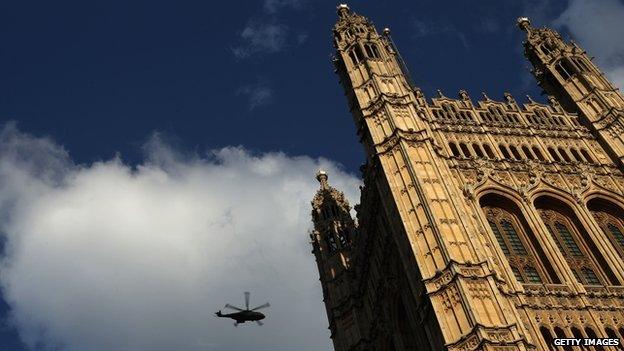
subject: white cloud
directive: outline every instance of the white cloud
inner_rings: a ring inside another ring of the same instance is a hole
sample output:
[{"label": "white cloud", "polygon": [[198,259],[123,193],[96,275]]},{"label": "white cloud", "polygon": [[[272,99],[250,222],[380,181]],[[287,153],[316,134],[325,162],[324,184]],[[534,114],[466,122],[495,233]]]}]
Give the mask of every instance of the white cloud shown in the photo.
[{"label": "white cloud", "polygon": [[451,23],[447,22],[414,19],[412,21],[413,35],[415,38],[419,38],[437,35],[438,36],[443,34],[446,35],[450,35],[458,39],[464,47],[468,50],[469,46],[466,36]]},{"label": "white cloud", "polygon": [[[253,155],[238,146],[215,150],[205,157],[183,157],[156,138],[146,146],[146,161],[134,168],[117,159],[86,165],[75,165],[65,150],[50,140],[25,135],[9,124],[0,134],[0,232],[7,236],[6,251],[0,265],[0,280],[5,298],[11,306],[13,320],[26,344],[38,349],[87,350],[249,350],[251,344],[254,350],[330,350],[330,342],[314,258],[311,254],[306,231],[310,226],[310,201],[317,187],[313,174],[320,166],[329,169],[331,182],[346,190],[349,198],[354,199],[357,193],[358,180],[340,170],[330,161],[272,153]],[[244,290],[252,291],[252,305],[271,302],[265,326],[245,325],[234,328],[230,320],[215,318],[212,314],[226,303],[242,304]]]},{"label": "white cloud", "polygon": [[250,21],[245,28],[241,31],[240,36],[244,44],[233,47],[231,52],[238,58],[246,58],[255,54],[264,53],[275,53],[280,51],[286,46],[288,35],[288,27],[281,24],[275,24],[262,21]]},{"label": "white cloud", "polygon": [[242,87],[238,90],[238,94],[244,95],[247,97],[249,109],[251,111],[257,107],[269,104],[273,100],[274,96],[274,90],[269,86],[268,82],[264,79],[258,79],[255,83],[246,85]]},{"label": "white cloud", "polygon": [[569,31],[573,37],[589,54],[594,56],[597,64],[620,89],[624,89],[624,4],[617,0],[570,0],[566,9],[553,23],[556,27],[563,27]]},{"label": "white cloud", "polygon": [[265,0],[263,7],[264,11],[270,14],[274,14],[284,8],[289,8],[300,9],[304,4],[307,0]]}]

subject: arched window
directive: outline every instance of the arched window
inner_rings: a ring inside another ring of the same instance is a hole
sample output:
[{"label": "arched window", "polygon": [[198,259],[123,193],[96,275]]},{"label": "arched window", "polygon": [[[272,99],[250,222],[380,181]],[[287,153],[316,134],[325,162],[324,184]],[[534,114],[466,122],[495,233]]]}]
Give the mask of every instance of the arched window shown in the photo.
[{"label": "arched window", "polygon": [[441,105],[443,110],[446,114],[447,118],[455,120],[459,119],[458,118],[459,112],[456,106],[452,104],[446,103],[445,103]]},{"label": "arched window", "polygon": [[621,257],[624,257],[624,221],[623,210],[610,202],[602,199],[597,198],[589,201],[587,205],[590,211],[603,232],[609,239],[619,253]]},{"label": "arched window", "polygon": [[516,147],[512,145],[509,147],[511,151],[514,158],[514,159],[519,160],[523,159],[522,158],[519,153]]},{"label": "arched window", "polygon": [[363,60],[364,56],[362,53],[361,48],[357,44],[350,50],[349,54],[354,66],[356,66]]},{"label": "arched window", "polygon": [[495,159],[495,156],[491,148],[488,144],[484,144],[483,147],[489,159]]},{"label": "arched window", "polygon": [[500,143],[499,148],[502,153],[504,158],[507,159],[511,159],[510,155],[505,145],[501,144]]},{"label": "arched window", "polygon": [[474,151],[477,156],[478,157],[483,158],[484,156],[484,155],[479,144],[473,142],[472,147]]},{"label": "arched window", "polygon": [[462,151],[463,155],[467,158],[471,157],[472,156],[468,148],[465,143],[460,143],[460,148]]},{"label": "arched window", "polygon": [[590,240],[587,232],[572,209],[564,203],[551,197],[543,196],[535,200],[535,205],[545,226],[560,250],[574,274],[577,280],[584,285],[619,285],[619,282],[608,265],[604,257],[597,247],[593,240]]},{"label": "arched window", "polygon": [[[574,338],[581,339],[586,337],[582,334],[581,330],[575,327],[571,327],[571,331]],[[590,350],[585,346],[581,345],[580,348],[582,350]]]},{"label": "arched window", "polygon": [[558,161],[561,162],[561,159],[554,149],[551,147],[550,147],[547,149],[551,156],[554,161]]},{"label": "arched window", "polygon": [[[594,330],[590,327],[586,327],[585,330],[586,333],[588,338],[593,339],[599,338],[598,337]],[[604,350],[605,348],[599,345],[597,345],[596,347],[595,345],[595,350]]]},{"label": "arched window", "polygon": [[540,150],[535,146],[531,148],[532,149],[537,158],[541,161],[545,161],[545,159]]},{"label": "arched window", "polygon": [[371,45],[365,44],[364,47],[366,53],[368,57],[372,58],[373,57],[373,53],[370,46]]},{"label": "arched window", "polygon": [[540,327],[540,332],[542,335],[546,344],[548,345],[549,350],[555,350],[555,348],[553,344],[553,337],[549,329],[543,326]]},{"label": "arched window", "polygon": [[507,258],[510,266],[517,280],[522,283],[538,283],[549,282],[558,283],[559,281],[546,257],[519,208],[511,200],[495,194],[487,194],[480,199],[480,204],[484,212],[489,227],[501,250]]},{"label": "arched window", "polygon": [[559,147],[558,150],[560,155],[563,157],[564,161],[569,162],[570,162],[570,159],[567,153],[563,148]]},{"label": "arched window", "polygon": [[371,47],[375,58],[381,58],[381,56],[377,47],[377,45],[373,44],[371,44]]},{"label": "arched window", "polygon": [[379,52],[376,45],[372,43],[367,43],[363,45],[366,53],[369,58],[376,58],[376,59],[380,58]]},{"label": "arched window", "polygon": [[526,157],[531,160],[534,160],[534,156],[533,155],[529,149],[526,145],[523,145],[521,148]]},{"label": "arched window", "polygon": [[458,157],[460,157],[461,156],[456,144],[451,142],[450,144],[449,142],[449,147],[451,151],[453,156]]},{"label": "arched window", "polygon": [[583,159],[575,148],[571,148],[570,151],[571,154],[574,159],[574,161],[581,162],[583,161]]},{"label": "arched window", "polygon": [[584,338],[584,337],[581,331],[577,328],[576,327],[572,327],[571,330],[572,333],[575,338]]},{"label": "arched window", "polygon": [[593,158],[590,155],[585,149],[581,149],[580,151],[583,156],[587,162],[589,162],[591,164],[595,163],[594,162]]},{"label": "arched window", "polygon": [[[564,331],[559,327],[555,327],[554,330],[555,334],[557,338],[567,338],[567,337]],[[563,346],[563,349],[567,351],[571,351],[573,350],[572,346]]]},{"label": "arched window", "polygon": [[586,71],[590,71],[591,70],[589,67],[582,58],[578,57],[574,57],[572,60],[579,68]]},{"label": "arched window", "polygon": [[564,80],[569,80],[576,71],[576,69],[568,60],[564,58],[564,59],[559,60],[559,62],[555,65],[555,69]]},{"label": "arched window", "polygon": [[612,329],[610,327],[606,327],[605,330],[606,333],[609,338],[615,339],[619,339],[616,332]]},{"label": "arched window", "polygon": [[542,43],[539,47],[540,49],[545,55],[549,55],[553,49],[551,44],[544,42],[546,43]]}]

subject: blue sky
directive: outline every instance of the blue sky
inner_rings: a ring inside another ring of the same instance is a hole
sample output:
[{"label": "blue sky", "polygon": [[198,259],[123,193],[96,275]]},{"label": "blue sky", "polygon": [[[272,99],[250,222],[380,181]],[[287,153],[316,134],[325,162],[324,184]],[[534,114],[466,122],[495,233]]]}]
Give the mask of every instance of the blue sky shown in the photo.
[{"label": "blue sky", "polygon": [[[84,184],[125,184],[143,200],[152,194],[144,192],[154,169],[173,179],[162,188],[173,189],[220,185],[234,189],[250,182],[276,181],[276,193],[302,183],[301,203],[300,222],[284,228],[251,215],[252,210],[231,205],[234,212],[215,212],[215,224],[225,218],[232,225],[266,228],[278,233],[300,230],[296,244],[306,254],[307,207],[315,186],[312,174],[320,165],[334,170],[337,184],[343,184],[353,202],[357,201],[357,174],[364,155],[358,143],[343,93],[331,66],[331,29],[336,19],[335,2],[307,0],[264,0],[235,2],[189,1],[26,2],[5,0],[0,5],[0,120],[4,125],[0,142],[0,156],[12,176],[21,175],[27,182],[8,176],[0,188],[45,189],[35,195],[26,189],[9,200],[0,198],[0,211],[9,224],[1,228],[7,248],[0,273],[4,295],[0,302],[0,350],[52,349],[96,350],[104,340],[117,349],[140,349],[149,343],[111,342],[116,336],[97,334],[101,324],[90,324],[76,315],[60,317],[51,313],[61,300],[45,301],[46,293],[31,296],[29,289],[52,289],[46,285],[30,287],[22,277],[32,272],[26,268],[52,263],[67,268],[60,259],[72,245],[62,246],[47,263],[27,261],[28,239],[47,242],[64,223],[31,232],[20,232],[15,212],[40,218],[49,204],[67,204],[57,198],[43,205],[36,199],[52,197],[72,188],[65,196],[76,195]],[[529,15],[535,25],[553,25],[588,49],[602,67],[619,85],[624,79],[624,43],[621,35],[624,6],[620,0],[520,1],[357,1],[349,4],[352,9],[372,19],[379,29],[388,27],[416,82],[430,98],[439,89],[452,98],[463,88],[477,101],[483,92],[498,100],[507,90],[521,102],[526,94],[542,100],[522,53],[523,33],[514,26],[517,16]],[[318,290],[308,297],[316,319],[301,328],[316,328],[328,348],[323,312]],[[214,339],[199,341],[192,348],[224,350],[229,341],[214,334]],[[81,239],[97,233],[96,220],[85,220],[83,226],[67,229]],[[206,206],[217,208],[236,198],[236,192],[217,192]],[[303,257],[302,269],[312,275],[310,289],[317,289],[312,256]],[[262,205],[265,189],[249,188],[250,204]],[[71,334],[72,323],[90,326],[88,336],[80,337]],[[111,245],[110,257],[123,257],[124,246]],[[267,298],[284,293],[258,283]],[[198,301],[219,306],[243,296],[237,292],[230,301]],[[195,182],[194,171],[204,175],[210,183]],[[68,294],[88,295],[90,290],[68,289]],[[244,340],[261,344],[255,331]],[[287,277],[294,272],[273,271],[276,277]],[[182,339],[201,331],[179,331]],[[142,329],[136,333],[150,339],[150,334]],[[27,203],[15,211],[13,203]],[[146,222],[140,230],[154,230]],[[110,324],[117,323],[116,315],[110,315]],[[112,221],[119,220],[116,213],[109,213]],[[129,258],[128,268],[137,263]]]},{"label": "blue sky", "polygon": [[[326,1],[277,0],[273,1],[213,2],[200,1],[176,2],[149,1],[85,3],[81,2],[3,2],[1,9],[2,54],[1,59],[0,118],[18,121],[20,129],[39,135],[48,135],[62,143],[79,163],[108,158],[118,152],[131,161],[137,161],[141,145],[152,131],[159,131],[191,151],[239,144],[258,151],[281,150],[291,154],[321,155],[340,162],[355,172],[362,158],[343,95],[331,66],[331,28],[335,20],[335,3]],[[486,90],[493,99],[506,91],[522,96],[526,93],[538,94],[530,80],[521,51],[522,34],[514,25],[516,17],[527,12],[519,1],[481,1],[478,6],[468,1],[362,1],[351,4],[353,9],[372,18],[376,25],[389,27],[417,82],[431,97],[437,88],[454,97],[459,89],[467,89],[476,100]],[[566,5],[562,3],[552,3],[548,12],[556,14]]]}]

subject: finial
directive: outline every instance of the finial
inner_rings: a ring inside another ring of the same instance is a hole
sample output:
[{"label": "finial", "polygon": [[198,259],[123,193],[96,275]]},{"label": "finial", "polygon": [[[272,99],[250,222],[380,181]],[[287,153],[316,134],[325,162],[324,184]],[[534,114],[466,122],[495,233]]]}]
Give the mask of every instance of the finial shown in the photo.
[{"label": "finial", "polygon": [[470,100],[470,98],[467,92],[468,91],[462,90],[460,90],[459,93],[459,97],[463,100],[468,101],[466,100]]},{"label": "finial", "polygon": [[528,101],[528,102],[533,104],[536,103],[532,98],[530,95],[526,95],[526,97]]},{"label": "finial", "polygon": [[516,104],[516,102],[512,95],[508,92],[504,92],[504,96],[505,98],[509,104]]},{"label": "finial", "polygon": [[557,109],[559,109],[561,106],[558,100],[552,95],[548,95],[548,99],[550,103],[551,106]]},{"label": "finial", "polygon": [[347,13],[351,10],[347,4],[339,4],[337,7],[337,11],[339,15],[341,15],[346,12]]},{"label": "finial", "polygon": [[383,34],[386,36],[390,35],[390,31],[391,32],[389,28],[387,27],[383,29]]},{"label": "finial", "polygon": [[531,23],[528,17],[519,17],[517,20],[517,24],[520,29],[527,32],[530,31],[531,27]]},{"label": "finial", "polygon": [[440,89],[437,89],[438,97],[441,98],[446,98]]},{"label": "finial", "polygon": [[323,189],[327,189],[329,187],[328,184],[328,177],[327,172],[321,169],[316,173],[316,178],[319,182],[321,184],[321,188]]},{"label": "finial", "polygon": [[491,100],[488,95],[484,92],[482,92],[483,98],[484,96],[485,101],[491,101]]}]

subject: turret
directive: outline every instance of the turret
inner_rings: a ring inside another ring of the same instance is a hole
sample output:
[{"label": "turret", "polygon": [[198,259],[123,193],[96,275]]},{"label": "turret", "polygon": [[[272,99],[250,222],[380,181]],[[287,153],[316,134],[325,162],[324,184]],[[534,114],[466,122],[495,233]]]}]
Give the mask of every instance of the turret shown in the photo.
[{"label": "turret", "polygon": [[574,43],[564,41],[558,32],[549,28],[534,28],[527,17],[518,18],[518,27],[527,33],[527,38],[524,43],[525,55],[533,66],[533,73],[539,84],[548,95],[552,95],[561,103],[562,107],[571,112],[579,112],[582,121],[596,134],[598,140],[620,168],[624,170],[624,98],[612,82],[608,80],[583,49]]},{"label": "turret", "polygon": [[355,230],[355,223],[350,214],[350,207],[342,192],[330,186],[328,182],[328,174],[324,171],[319,171],[316,177],[321,185],[312,202],[312,216],[314,228],[310,236],[314,254],[317,262],[332,338],[336,350],[348,349],[344,343],[346,338],[336,338],[337,333],[345,332],[336,326],[344,314],[351,309],[350,299],[351,295],[349,273],[351,262],[351,254]]}]

